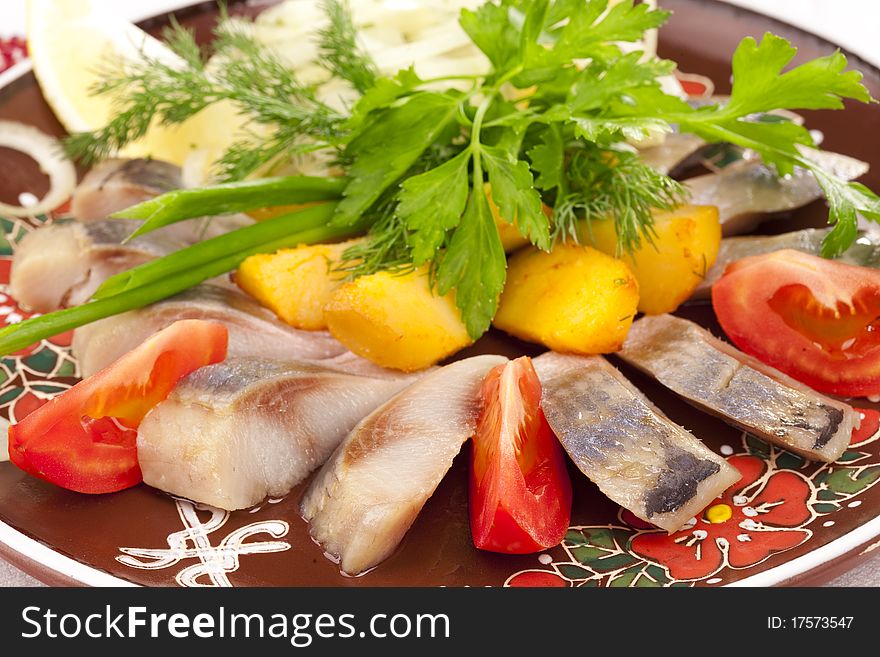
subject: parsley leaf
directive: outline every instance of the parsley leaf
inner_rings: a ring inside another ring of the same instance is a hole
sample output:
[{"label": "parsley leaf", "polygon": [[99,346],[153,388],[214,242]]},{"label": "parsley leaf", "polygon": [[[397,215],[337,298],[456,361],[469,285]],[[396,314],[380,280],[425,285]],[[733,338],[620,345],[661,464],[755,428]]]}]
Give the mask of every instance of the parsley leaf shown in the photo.
[{"label": "parsley leaf", "polygon": [[409,94],[419,87],[423,82],[415,72],[414,67],[399,71],[394,77],[380,77],[376,78],[374,85],[363,94],[354,105],[351,115],[346,123],[347,128],[356,131],[366,122],[371,112],[385,108],[389,106],[402,97]]},{"label": "parsley leaf", "polygon": [[566,104],[571,112],[576,113],[594,110],[606,106],[611,99],[619,99],[625,92],[638,87],[648,86],[659,87],[656,79],[660,76],[671,74],[675,67],[675,63],[665,60],[651,60],[647,62],[640,61],[643,54],[640,50],[623,55],[607,65],[600,65],[594,62],[588,65],[572,87]]},{"label": "parsley leaf", "polygon": [[523,236],[527,238],[540,249],[550,250],[550,238],[547,218],[543,211],[541,197],[535,189],[532,173],[526,161],[516,158],[509,151],[491,147],[482,147],[482,154],[491,187],[492,198],[504,219],[515,224]]},{"label": "parsley leaf", "polygon": [[539,174],[535,181],[535,186],[546,191],[550,191],[560,187],[563,183],[565,175],[565,145],[562,140],[561,133],[557,126],[550,126],[541,133],[541,143],[530,149],[527,154],[531,162],[531,168]]},{"label": "parsley leaf", "polygon": [[398,199],[397,214],[411,231],[410,240],[413,262],[417,266],[433,259],[437,250],[442,246],[448,231],[458,226],[468,198],[468,166],[471,154],[468,149],[443,164],[422,174],[408,178],[402,184]]},{"label": "parsley leaf", "polygon": [[880,198],[868,188],[860,183],[841,181],[819,166],[809,166],[823,191],[829,204],[829,223],[835,225],[823,241],[821,254],[825,257],[837,257],[853,244],[858,236],[858,214],[860,213],[866,218],[880,223]]},{"label": "parsley leaf", "polygon": [[640,140],[648,138],[652,133],[663,132],[671,132],[671,127],[667,121],[653,117],[630,117],[576,116],[572,115],[570,119],[575,128],[575,135],[587,141],[594,142],[607,143],[623,139]]},{"label": "parsley leaf", "polygon": [[806,156],[803,147],[814,146],[807,129],[790,122],[766,123],[750,120],[750,115],[780,109],[841,109],[846,98],[866,102],[874,102],[868,91],[861,83],[861,74],[855,71],[846,71],[847,59],[840,51],[810,61],[783,72],[797,51],[783,38],[767,33],[759,44],[752,39],[744,39],[738,47],[733,58],[734,81],[730,101],[721,107],[698,109],[690,116],[678,116],[681,127],[706,138],[730,142],[758,152],[764,160],[775,165],[781,176],[791,172],[796,165],[807,168],[814,174],[829,203],[829,223],[835,226],[823,241],[822,254],[826,256],[838,255],[854,241],[857,235],[859,213],[874,221],[880,221],[880,197],[863,185],[841,180]]},{"label": "parsley leaf", "polygon": [[349,172],[351,180],[344,193],[344,198],[337,207],[333,225],[352,225],[373,204],[388,187],[403,175],[446,128],[458,112],[458,98],[453,94],[428,92],[418,92],[397,105],[383,111],[364,127],[363,131],[356,135],[345,149],[345,157],[353,160]]},{"label": "parsley leaf", "polygon": [[[756,114],[781,109],[841,109],[844,99],[875,102],[861,82],[861,73],[846,70],[847,60],[839,51],[786,70],[797,51],[787,40],[767,32],[760,43],[748,37],[740,43],[733,57],[733,87],[729,101],[725,104],[693,108],[650,85],[627,91],[627,102],[613,101],[609,112],[616,118],[596,119],[574,118],[578,133],[588,139],[599,139],[616,128],[623,135],[638,129],[639,121],[658,121],[678,125],[681,130],[695,134],[709,141],[731,143],[757,152],[782,175],[792,172],[797,165],[811,170],[830,203],[829,222],[835,226],[823,243],[823,255],[836,255],[846,249],[857,236],[859,212],[868,219],[880,221],[880,197],[862,185],[841,180],[804,155],[803,147],[814,146],[812,138],[806,129],[789,121],[768,123],[755,118]],[[633,124],[617,125],[623,116],[629,117]]]},{"label": "parsley leaf", "polygon": [[670,12],[654,9],[646,4],[634,5],[632,0],[623,0],[604,13],[608,5],[608,0],[585,0],[587,1],[567,4],[567,22],[561,29],[552,48],[530,47],[525,63],[525,68],[548,68],[571,64],[576,60],[592,58],[604,59],[619,54],[621,50],[611,42],[632,42],[641,39],[646,30],[659,27],[669,18]]},{"label": "parsley leaf", "polygon": [[775,166],[779,175],[790,175],[793,171],[799,155],[798,146],[815,146],[814,141],[808,130],[788,120],[771,123],[743,120],[721,121],[710,127],[699,125],[694,126],[693,132],[708,141],[739,141],[741,145],[750,144],[750,148],[759,154],[764,161]]},{"label": "parsley leaf", "polygon": [[462,317],[471,338],[476,339],[485,331],[494,317],[506,277],[506,256],[485,195],[481,187],[471,190],[465,212],[458,227],[454,232],[437,271],[437,282],[438,292],[443,295],[455,289],[456,303],[462,313]]},{"label": "parsley leaf", "polygon": [[800,65],[786,72],[782,72],[798,51],[785,39],[767,32],[759,44],[752,38],[746,38],[738,46],[733,56],[732,65],[734,83],[730,100],[725,107],[725,112],[729,114],[744,115],[783,108],[794,109],[843,109],[842,98],[851,98],[868,103],[871,99],[867,89],[861,84],[862,74],[856,71],[844,71],[847,65],[846,57],[838,51],[828,56],[815,59]]},{"label": "parsley leaf", "polygon": [[465,9],[461,12],[459,23],[474,43],[489,59],[496,74],[506,73],[514,67],[520,58],[520,36],[509,21],[509,8],[488,2],[479,7],[476,11]]}]

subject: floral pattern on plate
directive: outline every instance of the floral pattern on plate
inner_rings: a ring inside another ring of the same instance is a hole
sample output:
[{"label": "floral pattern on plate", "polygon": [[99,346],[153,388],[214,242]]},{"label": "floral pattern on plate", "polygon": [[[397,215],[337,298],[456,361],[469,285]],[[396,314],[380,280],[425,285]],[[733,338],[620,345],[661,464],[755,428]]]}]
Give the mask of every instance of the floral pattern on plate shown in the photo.
[{"label": "floral pattern on plate", "polygon": [[542,568],[519,571],[506,580],[507,586],[690,586],[697,582],[711,585],[724,584],[726,572],[751,568],[778,554],[802,545],[812,537],[814,525],[833,526],[835,514],[851,512],[861,504],[858,497],[880,481],[880,428],[878,411],[864,410],[860,429],[854,433],[849,449],[833,464],[814,464],[799,456],[774,448],[747,434],[742,435],[742,451],[727,458],[741,472],[742,478],[682,529],[671,534],[658,530],[622,508],[617,515],[621,525],[571,527],[561,546],[541,558]]}]

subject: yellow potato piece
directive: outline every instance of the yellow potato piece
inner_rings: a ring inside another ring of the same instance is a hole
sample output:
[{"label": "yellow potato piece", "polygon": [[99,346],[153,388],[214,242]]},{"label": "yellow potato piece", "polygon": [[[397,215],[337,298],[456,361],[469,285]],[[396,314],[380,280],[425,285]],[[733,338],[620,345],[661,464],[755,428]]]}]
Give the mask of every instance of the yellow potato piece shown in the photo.
[{"label": "yellow potato piece", "polygon": [[507,221],[500,216],[494,203],[490,200],[490,206],[502,244],[505,252],[510,253],[529,244],[529,240],[523,236],[515,225]]},{"label": "yellow potato piece", "polygon": [[297,328],[308,330],[326,329],[323,310],[335,290],[343,284],[344,274],[333,271],[334,264],[341,260],[343,252],[358,241],[353,240],[336,244],[318,244],[280,250],[273,254],[260,254],[249,257],[240,266],[236,274],[236,281],[240,288],[277,314],[281,320]]},{"label": "yellow potato piece", "polygon": [[610,353],[621,347],[636,313],[639,297],[639,285],[626,264],[595,249],[574,244],[559,244],[549,253],[531,249],[521,250],[509,259],[507,280],[494,321],[495,326],[521,339],[540,343],[556,351],[589,354]]},{"label": "yellow potato piece", "polygon": [[[620,258],[629,266],[639,283],[640,300],[638,310],[646,314],[660,314],[672,312],[688,299],[703,279],[707,270],[714,264],[720,246],[721,232],[717,207],[686,205],[670,212],[660,210],[654,213],[654,227],[656,234],[652,244],[643,240],[640,248],[631,254],[625,254]],[[618,243],[613,221],[594,221],[590,230],[593,246],[606,254],[614,255]],[[590,243],[590,235],[584,235],[584,243]]]},{"label": "yellow potato piece", "polygon": [[[519,249],[529,244],[529,240],[525,238],[513,222],[501,216],[500,210],[492,198],[490,185],[488,182],[484,184],[484,189],[493,219],[497,228],[501,242],[505,252],[510,253]],[[543,204],[543,210],[548,219],[552,214],[552,208]]]},{"label": "yellow potato piece", "polygon": [[521,234],[519,230],[514,223],[501,216],[500,210],[493,200],[491,193],[491,187],[489,183],[485,183],[484,188],[491,213],[500,237],[504,250],[509,253],[529,244],[529,240]]},{"label": "yellow potato piece", "polygon": [[422,269],[405,275],[382,272],[360,277],[344,284],[334,292],[324,311],[327,327],[335,337],[353,352],[382,366],[407,371],[415,371],[429,366],[469,345],[471,341],[455,303],[453,295],[439,296],[432,292],[426,272]]}]

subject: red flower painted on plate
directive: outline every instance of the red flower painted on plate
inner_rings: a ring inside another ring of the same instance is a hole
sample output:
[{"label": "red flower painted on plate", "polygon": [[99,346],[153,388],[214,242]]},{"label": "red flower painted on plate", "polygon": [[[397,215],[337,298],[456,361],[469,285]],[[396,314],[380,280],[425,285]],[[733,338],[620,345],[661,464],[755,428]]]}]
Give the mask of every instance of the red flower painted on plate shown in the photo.
[{"label": "red flower painted on plate", "polygon": [[676,70],[675,75],[683,91],[689,96],[693,98],[709,98],[714,92],[714,85],[711,79],[705,76],[694,74],[684,73]]},{"label": "red flower painted on plate", "polygon": [[16,399],[10,410],[10,419],[14,422],[20,421],[32,412],[47,402],[48,398],[39,398],[33,392],[27,391]]},{"label": "red flower painted on plate", "polygon": [[[19,306],[15,299],[11,297],[8,293],[0,292],[0,327],[16,324],[24,320],[37,315],[36,313],[30,313]],[[64,347],[70,346],[72,339],[73,331],[68,331],[48,339],[48,341],[57,346]],[[42,345],[41,341],[13,353],[17,357],[26,357],[32,354]],[[6,282],[0,278],[0,283]]]},{"label": "red flower painted on plate", "polygon": [[530,571],[523,571],[515,574],[507,581],[506,586],[513,587],[568,587],[572,585],[568,580],[553,572],[538,570],[532,570]]},{"label": "red flower painted on plate", "polygon": [[754,566],[776,553],[794,548],[808,539],[812,532],[801,527],[813,517],[808,504],[812,491],[810,483],[798,474],[790,471],[778,471],[768,474],[766,461],[754,456],[736,455],[727,460],[741,472],[741,479],[707,508],[694,524],[670,535],[663,532],[642,533],[632,540],[631,550],[636,554],[666,567],[672,577],[678,580],[696,580],[708,577],[722,569],[726,564],[737,570]]}]

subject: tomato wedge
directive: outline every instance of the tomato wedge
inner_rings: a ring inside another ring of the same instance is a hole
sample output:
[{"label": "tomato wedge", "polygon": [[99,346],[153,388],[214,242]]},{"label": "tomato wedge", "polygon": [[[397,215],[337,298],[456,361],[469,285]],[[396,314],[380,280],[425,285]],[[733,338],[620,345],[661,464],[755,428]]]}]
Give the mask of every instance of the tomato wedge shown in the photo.
[{"label": "tomato wedge", "polygon": [[730,265],[712,290],[712,303],[719,322],[727,335],[738,348],[816,390],[835,395],[854,397],[880,394],[880,271],[833,261],[791,250],[783,250],[767,254],[745,258]]},{"label": "tomato wedge", "polygon": [[227,348],[227,329],[222,324],[200,320],[181,320],[159,332],[103,370],[82,381],[37,409],[8,430],[10,460],[22,470],[59,486],[82,493],[109,493],[133,486],[142,480],[136,449],[137,426],[150,409],[166,398],[180,379],[198,368],[224,360]]},{"label": "tomato wedge", "polygon": [[483,408],[473,442],[470,473],[470,524],[474,546],[484,550],[515,554],[531,553],[556,545],[562,540],[569,525],[572,497],[571,483],[562,449],[545,418],[540,406],[541,386],[530,359],[523,357],[493,369],[484,380],[481,391]]}]

